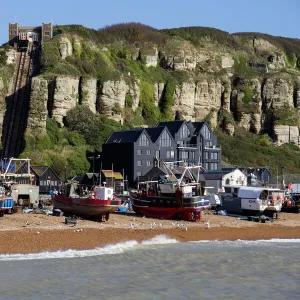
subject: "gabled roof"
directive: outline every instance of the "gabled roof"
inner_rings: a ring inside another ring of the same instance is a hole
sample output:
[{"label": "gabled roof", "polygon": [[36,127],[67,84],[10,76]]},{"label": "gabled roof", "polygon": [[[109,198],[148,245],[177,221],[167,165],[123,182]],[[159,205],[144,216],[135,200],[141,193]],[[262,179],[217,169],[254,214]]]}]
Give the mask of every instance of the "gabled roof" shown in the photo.
[{"label": "gabled roof", "polygon": [[99,176],[99,173],[87,173],[83,176],[86,176],[88,179],[92,179],[94,177],[92,176],[97,177]]},{"label": "gabled roof", "polygon": [[31,166],[31,168],[39,177],[43,175],[49,167],[47,166]]},{"label": "gabled roof", "polygon": [[192,122],[192,123],[195,128],[195,134],[198,134],[201,130],[203,126],[206,122],[204,121],[202,122]]},{"label": "gabled roof", "polygon": [[119,131],[117,132],[112,132],[108,139],[106,140],[105,144],[120,143],[131,143],[136,142],[140,135],[144,129],[145,128],[135,128],[137,129]]},{"label": "gabled roof", "polygon": [[176,121],[164,122],[159,122],[157,125],[157,127],[162,127],[160,126],[167,127],[172,136],[174,136],[179,130],[182,125],[182,124],[186,122],[185,120],[180,120]]},{"label": "gabled roof", "polygon": [[160,126],[157,127],[144,129],[146,130],[146,131],[150,137],[152,141],[152,142],[156,142],[157,140],[160,136],[164,130],[166,130],[170,136],[171,137],[172,135],[168,129],[168,127]]},{"label": "gabled roof", "polygon": [[122,180],[123,178],[122,174],[119,172],[114,172],[111,170],[102,170],[102,172],[106,178],[111,178],[118,179]]}]

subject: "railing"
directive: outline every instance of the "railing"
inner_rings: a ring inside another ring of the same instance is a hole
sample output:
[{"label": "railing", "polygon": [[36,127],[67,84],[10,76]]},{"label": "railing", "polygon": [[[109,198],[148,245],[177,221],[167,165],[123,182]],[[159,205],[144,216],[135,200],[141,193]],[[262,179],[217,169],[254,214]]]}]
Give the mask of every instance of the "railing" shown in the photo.
[{"label": "railing", "polygon": [[198,148],[197,144],[186,144],[182,145],[178,145],[178,149],[197,149]]},{"label": "railing", "polygon": [[221,150],[221,145],[216,145],[218,146],[207,146],[209,147],[205,146],[204,149],[207,150]]}]

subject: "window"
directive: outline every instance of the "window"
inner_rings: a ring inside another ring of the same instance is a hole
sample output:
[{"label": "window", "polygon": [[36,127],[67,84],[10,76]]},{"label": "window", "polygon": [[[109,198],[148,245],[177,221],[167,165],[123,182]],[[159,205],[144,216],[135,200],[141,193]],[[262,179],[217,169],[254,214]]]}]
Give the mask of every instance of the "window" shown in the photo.
[{"label": "window", "polygon": [[45,31],[44,34],[46,36],[50,36],[50,32],[49,31]]},{"label": "window", "polygon": [[137,172],[137,176],[142,176],[142,172]]},{"label": "window", "polygon": [[137,150],[137,155],[142,155],[142,150],[140,149]]},{"label": "window", "polygon": [[204,159],[207,160],[208,158],[208,152],[204,152]]},{"label": "window", "polygon": [[211,139],[211,133],[207,126],[205,125],[202,129],[202,133],[205,139]]},{"label": "window", "polygon": [[151,150],[147,150],[146,154],[147,152],[147,155],[151,155]]},{"label": "window", "polygon": [[181,158],[184,159],[188,159],[188,151],[182,151],[181,154]]},{"label": "window", "polygon": [[13,33],[13,31],[10,31],[11,36]]},{"label": "window", "polygon": [[171,147],[171,138],[167,131],[165,130],[164,130],[159,140],[159,145],[162,147]]},{"label": "window", "polygon": [[195,159],[195,152],[190,152],[190,157],[191,159]]},{"label": "window", "polygon": [[146,135],[147,134],[143,133],[140,138],[139,142],[139,146],[149,146],[149,140]]},{"label": "window", "polygon": [[158,158],[160,157],[160,152],[161,151],[157,150],[155,152],[155,157]]},{"label": "window", "polygon": [[211,170],[217,170],[218,168],[218,164],[216,163],[211,163]]},{"label": "window", "polygon": [[151,161],[146,161],[146,165],[149,166],[151,166]]},{"label": "window", "polygon": [[208,170],[208,163],[205,163],[204,166],[205,170]]},{"label": "window", "polygon": [[214,152],[214,159],[217,160],[218,158],[218,153],[216,152]]},{"label": "window", "polygon": [[185,138],[189,136],[190,134],[190,132],[186,124],[183,124],[183,125],[180,131],[180,138]]},{"label": "window", "polygon": [[142,161],[138,160],[140,161],[137,161],[137,166],[142,166]]},{"label": "window", "polygon": [[173,151],[167,151],[166,153],[166,157],[169,158],[174,158],[175,156],[175,152]]}]

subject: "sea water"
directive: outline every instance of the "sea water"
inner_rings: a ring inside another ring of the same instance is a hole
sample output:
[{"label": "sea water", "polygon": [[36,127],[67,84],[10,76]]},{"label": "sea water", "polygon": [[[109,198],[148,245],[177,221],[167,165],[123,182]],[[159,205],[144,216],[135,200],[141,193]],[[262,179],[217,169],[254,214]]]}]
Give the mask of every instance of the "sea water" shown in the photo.
[{"label": "sea water", "polygon": [[86,251],[65,251],[27,255],[0,255],[0,299],[133,299],[274,299],[300,299],[300,264],[299,260],[300,246],[300,240],[284,240],[278,239],[254,241],[208,241],[180,243],[164,235],[139,244],[134,241],[104,247]]}]

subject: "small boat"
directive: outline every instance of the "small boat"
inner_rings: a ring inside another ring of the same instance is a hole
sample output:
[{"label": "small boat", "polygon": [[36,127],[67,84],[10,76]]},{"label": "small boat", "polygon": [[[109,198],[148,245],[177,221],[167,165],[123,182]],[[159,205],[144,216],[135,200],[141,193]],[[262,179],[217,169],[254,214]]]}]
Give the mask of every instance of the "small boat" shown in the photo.
[{"label": "small boat", "polygon": [[[200,166],[183,166],[178,179],[169,166],[167,168],[170,173],[161,179],[156,181],[149,181],[139,182],[136,189],[130,189],[130,197],[133,209],[137,213],[149,217],[168,219],[176,218],[178,219],[190,221],[196,221],[200,220],[202,210],[206,208],[210,207],[210,203],[209,198],[205,198],[203,193],[204,189],[194,173],[199,175],[200,169],[205,170]],[[167,163],[163,162],[166,167]]]},{"label": "small boat", "polygon": [[247,215],[257,215],[261,214],[268,215],[272,216],[279,213],[281,210],[284,199],[284,191],[279,189],[267,187],[241,186],[228,186],[224,188],[225,192],[219,194],[221,199],[221,205],[227,212],[236,214]]},{"label": "small boat", "polygon": [[53,203],[53,209],[59,209],[64,212],[65,215],[71,215],[95,219],[103,221],[109,219],[109,214],[117,210],[117,208],[121,205],[121,201],[113,196],[113,188],[102,186],[95,186],[94,190],[90,193],[81,191],[80,185],[73,183],[66,185],[62,193],[53,195],[52,199]]},{"label": "small boat", "polygon": [[290,184],[287,186],[286,195],[287,196],[283,204],[282,211],[287,212],[300,213],[300,184],[298,183],[294,183],[296,184]]}]

